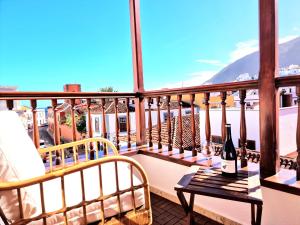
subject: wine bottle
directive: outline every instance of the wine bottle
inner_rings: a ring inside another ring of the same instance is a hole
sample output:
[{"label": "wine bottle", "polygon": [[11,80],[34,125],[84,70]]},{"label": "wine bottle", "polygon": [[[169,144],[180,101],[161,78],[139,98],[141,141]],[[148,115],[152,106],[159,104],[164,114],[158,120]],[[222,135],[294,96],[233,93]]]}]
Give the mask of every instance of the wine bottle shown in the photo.
[{"label": "wine bottle", "polygon": [[231,124],[226,124],[225,126],[227,131],[226,133],[226,137],[225,141],[223,145],[221,157],[221,167],[222,175],[229,177],[236,177],[237,175],[237,154],[234,146],[232,141],[231,130]]}]

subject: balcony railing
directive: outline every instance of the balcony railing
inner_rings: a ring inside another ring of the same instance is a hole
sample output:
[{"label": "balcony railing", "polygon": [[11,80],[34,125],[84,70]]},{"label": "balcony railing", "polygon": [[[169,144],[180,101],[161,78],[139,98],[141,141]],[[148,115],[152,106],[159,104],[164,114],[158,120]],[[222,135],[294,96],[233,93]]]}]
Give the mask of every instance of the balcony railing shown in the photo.
[{"label": "balcony railing", "polygon": [[[135,149],[151,155],[157,155],[161,158],[189,165],[197,163],[203,164],[203,153],[199,154],[196,138],[201,138],[207,142],[206,146],[201,146],[207,149],[206,157],[209,152],[211,141],[210,100],[210,93],[219,92],[221,97],[221,135],[223,141],[226,133],[225,125],[227,120],[226,115],[226,100],[228,91],[238,91],[240,99],[240,147],[239,151],[242,167],[247,166],[247,159],[257,163],[260,159],[260,153],[248,151],[246,148],[247,132],[245,110],[246,91],[252,89],[258,89],[258,80],[246,81],[222,84],[198,86],[194,87],[148,91],[141,93],[121,93],[117,92],[109,93],[79,93],[57,92],[0,92],[0,100],[6,100],[8,109],[13,110],[13,100],[26,100],[30,101],[33,118],[33,140],[37,148],[39,148],[39,130],[37,120],[37,103],[41,100],[51,100],[53,110],[54,126],[53,139],[54,137],[54,144],[60,144],[60,140],[58,114],[58,100],[65,99],[69,100],[71,106],[72,136],[72,140],[76,141],[75,99],[85,100],[85,104],[87,115],[88,125],[86,138],[93,137],[91,106],[95,100],[100,101],[101,114],[102,120],[102,136],[107,138],[105,107],[105,101],[113,102],[114,106],[115,134],[115,142],[117,149],[124,154]],[[300,76],[284,77],[276,78],[276,88],[290,86],[296,86],[298,100],[297,145],[298,154],[296,162],[286,158],[281,158],[281,164],[297,171],[297,180],[300,180],[300,173],[299,169],[300,161],[300,121],[299,117],[300,105]],[[205,122],[205,137],[196,137],[197,128],[195,122],[195,95],[203,92],[204,96],[205,113],[206,117]],[[183,103],[182,96],[188,95],[191,111],[190,115],[191,151],[185,151],[183,144],[183,134],[184,132],[182,114],[182,107]],[[170,107],[171,99],[175,99],[178,105],[178,130],[179,148],[172,147],[171,128],[171,114]],[[126,147],[120,148],[120,132],[118,112],[118,107],[121,99],[126,108],[126,136],[121,138],[127,142]],[[162,139],[161,105],[164,100],[167,118],[166,121],[166,143],[162,144]],[[135,114],[141,116],[140,120],[136,119],[136,127],[132,127],[130,119],[130,109],[129,104],[133,99],[135,102]],[[157,123],[156,128],[157,140],[153,140],[153,114],[153,107],[156,107],[156,118]],[[56,154],[56,163],[60,164],[60,153]],[[90,158],[94,157],[94,151],[91,147],[90,152]],[[130,138],[135,133],[136,140]],[[260,105],[260,111],[266,106]],[[218,148],[213,154],[218,155]],[[157,100],[154,105],[152,99]],[[268,138],[268,136],[261,136],[261,138]],[[146,130],[146,123],[149,125]],[[148,121],[145,120],[147,114]]]}]

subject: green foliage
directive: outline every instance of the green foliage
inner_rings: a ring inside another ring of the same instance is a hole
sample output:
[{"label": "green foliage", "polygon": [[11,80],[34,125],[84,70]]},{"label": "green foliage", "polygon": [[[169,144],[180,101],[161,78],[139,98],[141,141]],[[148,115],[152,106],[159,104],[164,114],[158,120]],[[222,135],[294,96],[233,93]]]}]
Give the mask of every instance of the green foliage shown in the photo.
[{"label": "green foliage", "polygon": [[106,86],[108,87],[103,87],[98,90],[100,92],[118,92],[118,90],[116,90],[111,86]]},{"label": "green foliage", "polygon": [[[86,133],[86,116],[84,115],[78,116],[80,115],[75,114],[75,118],[76,126],[77,131],[82,134],[82,133]],[[69,113],[66,117],[65,125],[69,126],[67,127],[72,127],[72,118],[70,114]]]},{"label": "green foliage", "polygon": [[79,117],[76,123],[77,131],[82,134],[82,133],[86,133],[87,129],[86,128],[86,117],[87,116],[83,115]]}]

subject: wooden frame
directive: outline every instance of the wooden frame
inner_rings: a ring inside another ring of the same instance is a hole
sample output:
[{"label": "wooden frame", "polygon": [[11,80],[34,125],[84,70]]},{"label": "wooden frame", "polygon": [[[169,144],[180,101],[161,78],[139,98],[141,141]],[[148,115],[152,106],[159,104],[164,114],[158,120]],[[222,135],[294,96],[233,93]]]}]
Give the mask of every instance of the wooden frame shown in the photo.
[{"label": "wooden frame", "polygon": [[[48,152],[50,156],[58,151],[62,151],[63,166],[53,168],[52,163],[50,166],[50,172],[42,176],[26,180],[11,182],[4,182],[0,183],[0,191],[7,191],[16,190],[18,194],[18,201],[20,217],[21,218],[11,224],[0,209],[0,215],[5,224],[20,225],[27,224],[33,221],[42,220],[44,225],[47,224],[46,218],[58,214],[64,214],[65,225],[68,223],[67,212],[73,209],[82,207],[83,209],[84,224],[87,224],[86,206],[93,203],[98,202],[102,205],[101,210],[101,221],[99,224],[152,224],[152,218],[150,200],[150,190],[148,178],[144,170],[138,162],[131,158],[123,156],[119,156],[116,147],[108,140],[101,138],[91,138],[80,141],[55,146],[43,149],[39,149],[39,154],[44,154]],[[99,169],[99,173],[101,173],[101,166],[106,163],[111,163],[111,162],[115,163],[115,169],[119,161],[130,164],[130,174],[131,183],[130,188],[123,190],[119,190],[118,175],[117,168],[115,173],[116,183],[116,192],[105,196],[102,191],[102,185],[105,181],[100,177],[100,195],[98,198],[90,200],[85,200],[85,192],[83,171],[86,169],[97,166]],[[40,189],[40,195],[42,210],[42,214],[29,218],[25,218],[22,207],[22,200],[21,196],[22,188],[24,188],[33,185],[39,185]],[[61,180],[62,208],[53,212],[45,212],[45,208],[43,182],[60,178]],[[133,208],[130,212],[124,214],[120,212],[117,216],[119,218],[104,218],[104,213],[103,200],[117,196],[119,208],[120,210],[120,195],[130,191]],[[82,201],[78,204],[74,206],[66,206],[64,183],[64,177],[69,174],[75,173],[80,171],[80,176],[82,188]],[[76,163],[70,166],[64,163],[64,154],[62,149],[69,148],[75,148],[80,145],[84,145],[86,149],[85,153],[87,161],[83,162],[74,161]],[[94,143],[96,142],[101,142],[106,144],[106,148],[112,149],[113,155],[94,159],[96,160],[88,160],[88,150],[90,143]],[[134,199],[134,191],[143,187],[145,203],[143,207],[136,207]],[[133,175],[134,171],[138,173],[141,179],[141,184],[137,185],[133,185]]]}]

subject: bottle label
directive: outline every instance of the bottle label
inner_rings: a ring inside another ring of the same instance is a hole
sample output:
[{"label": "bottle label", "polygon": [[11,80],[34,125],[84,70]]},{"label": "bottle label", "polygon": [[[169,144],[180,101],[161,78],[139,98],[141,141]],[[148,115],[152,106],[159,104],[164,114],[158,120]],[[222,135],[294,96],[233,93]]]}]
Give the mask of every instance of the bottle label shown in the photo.
[{"label": "bottle label", "polygon": [[236,171],[236,169],[235,160],[222,160],[221,163],[221,171],[227,173],[235,173]]}]

